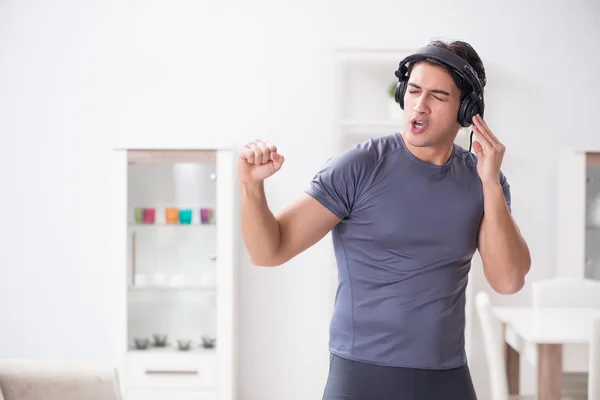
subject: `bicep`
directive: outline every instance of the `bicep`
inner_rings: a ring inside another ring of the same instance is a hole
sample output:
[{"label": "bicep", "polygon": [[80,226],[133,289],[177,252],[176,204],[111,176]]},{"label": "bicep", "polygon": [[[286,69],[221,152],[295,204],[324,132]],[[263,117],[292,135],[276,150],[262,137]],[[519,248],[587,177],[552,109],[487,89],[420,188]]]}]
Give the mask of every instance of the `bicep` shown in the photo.
[{"label": "bicep", "polygon": [[300,197],[284,208],[280,212],[277,216],[280,232],[280,244],[276,264],[281,265],[315,244],[319,241],[339,223],[340,218],[314,198],[306,193],[302,193]]},{"label": "bicep", "polygon": [[[486,218],[484,213],[481,221],[478,234],[477,243],[477,248],[479,252],[485,267],[485,255],[486,257],[485,244],[486,241],[485,236],[485,230]],[[500,182],[503,194],[509,213],[511,213],[511,220],[512,218],[512,209],[511,204],[512,202],[510,185],[505,175],[500,171]]]},{"label": "bicep", "polygon": [[[481,221],[478,233],[477,242],[477,249],[480,255],[483,265],[484,269],[485,269],[487,257],[486,244],[486,219],[485,214]],[[509,217],[517,232],[520,236],[520,230],[514,219],[514,218],[510,212],[510,207],[509,210]]]}]

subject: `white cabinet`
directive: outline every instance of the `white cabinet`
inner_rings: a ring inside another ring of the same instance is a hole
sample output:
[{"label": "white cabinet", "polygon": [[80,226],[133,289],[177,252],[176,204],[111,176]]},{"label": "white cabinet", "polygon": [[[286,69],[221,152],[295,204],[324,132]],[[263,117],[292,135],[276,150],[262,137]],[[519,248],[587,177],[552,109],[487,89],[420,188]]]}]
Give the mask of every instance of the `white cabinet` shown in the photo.
[{"label": "white cabinet", "polygon": [[557,255],[556,276],[564,276],[600,280],[600,149],[566,149],[561,152],[558,165],[557,206],[558,210],[557,217]]},{"label": "white cabinet", "polygon": [[235,159],[233,151],[226,149],[118,149],[113,152],[113,230],[114,262],[113,275],[115,284],[114,311],[118,321],[115,331],[115,358],[119,365],[123,393],[132,399],[235,400],[235,362],[235,252]]}]

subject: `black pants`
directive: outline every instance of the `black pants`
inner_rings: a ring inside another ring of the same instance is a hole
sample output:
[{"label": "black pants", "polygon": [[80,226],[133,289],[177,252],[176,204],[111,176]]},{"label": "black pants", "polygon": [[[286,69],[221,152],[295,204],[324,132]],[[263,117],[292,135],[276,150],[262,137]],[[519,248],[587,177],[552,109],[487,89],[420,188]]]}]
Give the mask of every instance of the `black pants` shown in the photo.
[{"label": "black pants", "polygon": [[330,370],[324,393],[323,400],[477,400],[468,366],[446,370],[432,370],[381,366],[353,361],[332,355],[330,363]]}]

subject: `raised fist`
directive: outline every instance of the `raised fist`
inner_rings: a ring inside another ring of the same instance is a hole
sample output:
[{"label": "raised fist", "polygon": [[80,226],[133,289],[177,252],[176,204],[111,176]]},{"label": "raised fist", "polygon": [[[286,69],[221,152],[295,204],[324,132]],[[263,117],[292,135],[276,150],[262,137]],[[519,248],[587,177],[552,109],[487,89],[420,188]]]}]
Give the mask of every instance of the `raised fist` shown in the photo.
[{"label": "raised fist", "polygon": [[280,169],[284,161],[284,157],[277,152],[277,148],[273,144],[259,140],[254,141],[246,144],[240,153],[238,160],[238,175],[241,183],[258,183],[263,181],[272,175]]}]

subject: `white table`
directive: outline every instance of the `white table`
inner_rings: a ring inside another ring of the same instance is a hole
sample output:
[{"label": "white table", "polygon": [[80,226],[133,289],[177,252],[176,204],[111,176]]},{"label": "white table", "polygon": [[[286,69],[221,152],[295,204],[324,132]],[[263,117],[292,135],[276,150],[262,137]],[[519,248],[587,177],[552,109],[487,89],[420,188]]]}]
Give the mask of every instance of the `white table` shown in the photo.
[{"label": "white table", "polygon": [[588,345],[591,337],[592,321],[596,317],[600,318],[600,309],[596,308],[591,309],[581,308],[572,309],[568,308],[559,309],[547,308],[515,307],[494,307],[493,314],[502,322],[502,340],[504,344],[510,395],[519,393],[519,356],[526,351],[527,347],[533,345],[536,350],[536,359],[538,394],[538,400],[560,400],[562,388],[561,380],[563,367],[563,345],[570,344]]}]

